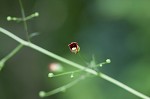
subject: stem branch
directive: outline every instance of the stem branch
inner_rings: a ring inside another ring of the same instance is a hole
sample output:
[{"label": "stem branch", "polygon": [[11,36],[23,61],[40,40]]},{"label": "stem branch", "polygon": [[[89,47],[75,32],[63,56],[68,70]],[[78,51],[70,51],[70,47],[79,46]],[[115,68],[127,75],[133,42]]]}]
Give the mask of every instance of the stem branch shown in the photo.
[{"label": "stem branch", "polygon": [[23,22],[26,34],[27,39],[30,43],[30,40],[28,30],[26,19],[25,14],[24,8],[21,0],[19,0],[19,4],[21,9],[22,19],[23,17]]},{"label": "stem branch", "polygon": [[87,72],[88,73],[98,76],[116,85],[122,88],[135,95],[143,99],[150,99],[150,97],[147,96],[135,90],[120,82],[102,73],[100,73],[100,74],[96,72],[96,71],[89,68],[85,67],[81,65],[66,59],[53,53],[42,48],[30,42],[24,40],[18,37],[12,33],[0,27],[0,32],[1,32],[8,36],[12,38],[23,45],[27,46],[40,52],[44,54],[60,61],[70,65],[79,69]]},{"label": "stem branch", "polygon": [[39,96],[43,98],[43,97],[50,96],[57,93],[62,92],[71,87],[77,83],[82,80],[87,76],[83,75],[82,76],[75,80],[71,82],[66,85],[60,87],[51,91],[47,92],[41,91],[39,92]]},{"label": "stem branch", "polygon": [[23,46],[22,44],[19,44],[15,49],[10,52],[7,56],[0,60],[0,72],[4,66],[6,61],[16,54]]}]

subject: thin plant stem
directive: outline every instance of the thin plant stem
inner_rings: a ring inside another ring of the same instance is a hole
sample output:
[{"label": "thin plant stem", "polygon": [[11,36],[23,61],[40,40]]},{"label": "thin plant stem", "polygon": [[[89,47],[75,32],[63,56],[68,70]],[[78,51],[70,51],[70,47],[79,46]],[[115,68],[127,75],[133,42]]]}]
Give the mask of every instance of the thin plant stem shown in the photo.
[{"label": "thin plant stem", "polygon": [[131,93],[143,99],[150,99],[150,97],[147,96],[139,92],[124,84],[106,75],[107,74],[100,73],[99,76],[104,79],[118,86]]},{"label": "thin plant stem", "polygon": [[[52,78],[53,77],[63,76],[64,75],[73,74],[77,72],[81,72],[81,70],[74,70],[76,71],[71,71],[58,74],[50,76],[48,76]],[[50,72],[50,74],[51,74],[51,73]]]},{"label": "thin plant stem", "polygon": [[9,16],[7,17],[7,21],[17,21],[18,22],[27,21],[35,17],[38,17],[39,15],[39,13],[37,12],[34,13],[24,18],[13,17]]},{"label": "thin plant stem", "polygon": [[66,85],[63,86],[48,92],[41,91],[39,92],[39,96],[43,98],[44,97],[50,96],[57,93],[62,92],[63,92],[67,89],[78,83],[78,82],[82,80],[87,76],[83,75],[81,76],[75,80]]},{"label": "thin plant stem", "polygon": [[98,76],[118,86],[137,96],[143,99],[150,99],[150,97],[147,96],[137,91],[122,83],[102,73],[99,74],[99,73],[92,69],[88,68],[76,63],[62,57],[55,54],[51,52],[46,50],[46,49],[40,47],[30,42],[28,42],[22,39],[10,32],[0,27],[0,32],[1,32],[6,35],[12,38],[18,42],[22,44],[38,51],[48,56],[63,62],[79,69],[87,72],[88,73],[92,74],[96,76]]},{"label": "thin plant stem", "polygon": [[15,55],[23,46],[22,44],[19,44],[15,49],[10,52],[7,56],[0,60],[0,72],[4,66],[6,61]]},{"label": "thin plant stem", "polygon": [[25,16],[25,21],[29,20],[40,15],[38,14],[40,13],[36,12],[35,13],[30,15],[26,17]]},{"label": "thin plant stem", "polygon": [[[16,48],[5,57],[1,60],[0,61],[0,72],[4,66],[6,61],[16,54],[23,46],[24,45],[20,43]],[[21,0],[19,0],[19,2],[21,10],[22,18],[24,23],[24,27],[26,32],[26,34],[28,41],[30,41],[28,31],[26,20],[25,14]],[[16,17],[12,18],[15,20],[19,20],[18,21],[22,19],[20,18],[14,18]],[[33,17],[34,14],[30,15]],[[28,17],[28,19],[30,18],[32,17]],[[10,15],[9,18],[11,18]],[[38,14],[37,12],[36,14]]]},{"label": "thin plant stem", "polygon": [[79,53],[81,52],[77,53],[78,55],[85,64],[88,65],[88,63],[85,58],[83,58],[81,54]]},{"label": "thin plant stem", "polygon": [[30,40],[28,30],[26,19],[25,14],[24,8],[21,0],[19,0],[19,4],[21,9],[22,19],[23,17],[23,22],[26,34],[26,37],[29,42],[30,42]]}]

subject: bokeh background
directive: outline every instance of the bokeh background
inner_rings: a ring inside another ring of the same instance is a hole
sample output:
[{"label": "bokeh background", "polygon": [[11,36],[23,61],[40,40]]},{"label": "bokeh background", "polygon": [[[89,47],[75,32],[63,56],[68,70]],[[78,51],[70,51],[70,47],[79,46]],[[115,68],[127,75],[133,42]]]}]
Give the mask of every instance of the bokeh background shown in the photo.
[{"label": "bokeh background", "polygon": [[[112,59],[112,63],[98,69],[100,71],[116,79],[141,92],[149,96],[150,96],[150,25],[150,0],[22,0],[25,12],[27,16],[35,12],[39,12],[40,16],[27,21],[29,33],[37,32],[41,34],[33,38],[31,41],[36,44],[50,51],[75,62],[85,65],[78,55],[71,54],[68,47],[69,42],[75,41],[78,42],[81,48],[80,54],[85,58],[87,62],[91,61],[93,55],[94,55],[97,63],[103,62],[108,58]],[[74,74],[75,78],[70,78],[70,75],[49,79],[47,75],[50,71],[48,65],[54,62],[61,64],[63,68],[63,72],[77,69],[72,67],[40,53],[30,48],[24,47],[15,56],[8,60],[4,68],[0,73],[0,99],[41,99],[38,95],[40,90],[49,91],[66,84],[79,77],[79,74]],[[113,84],[106,81],[100,78],[95,77],[91,77],[84,80],[67,90],[63,93],[59,93],[44,99],[141,99],[137,97]],[[7,16],[12,16],[21,17],[21,11],[18,0],[0,0],[0,26],[10,31],[16,35],[26,40],[25,32],[23,23],[9,22],[6,20]],[[16,47],[18,43],[0,32],[0,60],[4,57]]]}]

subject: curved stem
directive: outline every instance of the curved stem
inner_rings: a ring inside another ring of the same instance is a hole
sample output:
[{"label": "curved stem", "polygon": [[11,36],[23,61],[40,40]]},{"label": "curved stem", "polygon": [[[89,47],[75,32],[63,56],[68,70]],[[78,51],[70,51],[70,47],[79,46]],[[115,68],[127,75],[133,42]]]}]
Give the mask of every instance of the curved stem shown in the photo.
[{"label": "curved stem", "polygon": [[0,60],[0,72],[4,66],[6,61],[16,54],[23,46],[22,44],[19,44],[15,49],[10,52],[7,56]]},{"label": "curved stem", "polygon": [[122,83],[102,73],[98,73],[95,71],[89,68],[85,67],[81,65],[66,59],[51,52],[46,50],[47,49],[44,49],[30,42],[28,42],[18,37],[12,33],[0,27],[0,32],[1,32],[17,41],[18,42],[22,44],[38,51],[46,55],[58,60],[70,65],[79,69],[87,72],[88,73],[98,76],[116,85],[122,88],[135,95],[143,99],[150,99],[150,97],[147,96],[137,91]]}]

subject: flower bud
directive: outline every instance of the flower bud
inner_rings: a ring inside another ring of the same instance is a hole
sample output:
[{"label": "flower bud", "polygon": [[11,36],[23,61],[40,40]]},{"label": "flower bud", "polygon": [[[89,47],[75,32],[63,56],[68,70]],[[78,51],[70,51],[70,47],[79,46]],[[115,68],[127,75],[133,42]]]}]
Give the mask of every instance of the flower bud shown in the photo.
[{"label": "flower bud", "polygon": [[80,48],[77,42],[72,42],[68,45],[71,52],[77,54],[80,50]]},{"label": "flower bud", "polygon": [[62,72],[63,70],[63,68],[61,64],[57,63],[50,63],[49,66],[48,66],[50,71],[53,72]]}]

